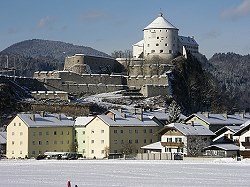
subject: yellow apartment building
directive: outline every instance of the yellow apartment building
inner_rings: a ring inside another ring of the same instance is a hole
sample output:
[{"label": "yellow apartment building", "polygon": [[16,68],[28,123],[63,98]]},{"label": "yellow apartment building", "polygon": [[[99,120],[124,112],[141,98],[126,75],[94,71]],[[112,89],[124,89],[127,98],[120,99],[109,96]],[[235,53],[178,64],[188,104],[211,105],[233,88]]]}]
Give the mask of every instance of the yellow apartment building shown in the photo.
[{"label": "yellow apartment building", "polygon": [[114,110],[110,110],[104,115],[98,115],[94,118],[86,125],[85,130],[85,156],[88,158],[102,158],[106,157],[110,154],[134,154],[138,153],[142,151],[140,148],[145,145],[155,142],[159,140],[158,134],[155,134],[158,130],[162,128],[162,125],[154,121],[152,117],[147,116],[142,113],[134,114],[119,112]]},{"label": "yellow apartment building", "polygon": [[68,119],[64,114],[49,114],[42,112],[39,114],[34,114],[20,113],[11,121],[7,127],[7,152],[6,154],[7,158],[27,158],[36,157],[40,154],[44,154],[44,152],[67,152],[74,151],[75,149],[73,133],[74,133],[73,128],[74,121],[72,119]]}]

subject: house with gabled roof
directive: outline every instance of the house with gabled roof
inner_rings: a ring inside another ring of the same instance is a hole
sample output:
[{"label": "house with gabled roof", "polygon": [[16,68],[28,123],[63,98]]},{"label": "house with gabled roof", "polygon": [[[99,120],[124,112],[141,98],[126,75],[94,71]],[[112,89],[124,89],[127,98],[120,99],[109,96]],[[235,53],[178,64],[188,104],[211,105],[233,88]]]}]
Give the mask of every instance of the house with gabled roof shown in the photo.
[{"label": "house with gabled roof", "polygon": [[0,130],[0,157],[1,159],[1,155],[5,155],[6,153],[6,145],[7,139],[6,141],[7,137],[7,132],[1,132]]},{"label": "house with gabled roof", "polygon": [[213,132],[206,128],[202,125],[194,123],[192,124],[174,123],[170,123],[172,124],[167,125],[162,129],[158,132],[161,136],[161,144],[164,148],[163,147],[162,152],[178,153],[182,153],[188,156],[198,156],[202,154],[203,148],[211,144],[212,140],[212,137],[216,135]]},{"label": "house with gabled roof", "polygon": [[15,118],[8,124],[7,129],[7,152],[6,154],[7,158],[27,158],[36,157],[40,154],[44,154],[46,152],[67,152],[74,151],[74,141],[73,134],[74,131],[73,127],[74,121],[63,114],[50,114],[43,112],[39,113],[41,114],[35,113],[37,114],[21,113],[17,114]]},{"label": "house with gabled roof", "polygon": [[229,126],[225,126],[215,132],[216,136],[213,140],[213,143],[216,144],[234,144],[234,142],[233,135],[242,128],[240,127],[242,126],[238,126],[233,125]]},{"label": "house with gabled roof", "polygon": [[238,144],[240,148],[240,153],[243,157],[248,158],[250,158],[250,120],[246,122],[241,126],[242,128],[233,135],[234,137],[234,139]]},{"label": "house with gabled roof", "polygon": [[245,122],[249,120],[250,120],[250,115],[249,113],[227,114],[228,113],[222,114],[213,114],[206,112],[204,113],[198,113],[190,115],[185,121],[188,123],[195,122],[203,125],[212,131],[215,132],[221,128],[225,126],[239,126],[243,124]]},{"label": "house with gabled roof", "polygon": [[121,111],[111,110],[102,115],[98,115],[94,118],[86,125],[85,132],[85,136],[86,158],[103,158],[112,155],[136,154],[140,152],[141,147],[150,143],[156,142],[159,140],[159,136],[154,134],[163,126],[157,123],[150,117],[141,113],[136,114],[124,113]]}]

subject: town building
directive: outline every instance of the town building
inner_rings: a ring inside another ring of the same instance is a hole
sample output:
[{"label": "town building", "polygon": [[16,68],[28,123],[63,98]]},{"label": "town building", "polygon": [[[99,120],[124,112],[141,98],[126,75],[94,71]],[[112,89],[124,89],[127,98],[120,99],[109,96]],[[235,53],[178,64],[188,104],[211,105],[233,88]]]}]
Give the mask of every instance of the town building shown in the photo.
[{"label": "town building", "polygon": [[215,136],[215,134],[211,131],[203,126],[195,123],[191,124],[176,123],[172,123],[168,125],[167,125],[162,129],[158,132],[161,136],[161,144],[163,147],[162,152],[179,153],[181,153],[188,156],[198,156],[203,154],[203,149],[211,144],[213,136]]},{"label": "town building", "polygon": [[76,152],[85,156],[86,154],[86,125],[95,117],[90,116],[88,117],[77,117],[75,120],[74,126],[75,132],[76,151]]},{"label": "town building", "polygon": [[7,132],[1,132],[0,130],[0,157],[1,159],[1,155],[5,155],[6,153],[6,145],[7,139],[6,141],[7,137]]},{"label": "town building", "polygon": [[85,127],[85,152],[84,156],[88,158],[102,158],[106,157],[110,155],[135,155],[141,151],[140,149],[141,147],[150,143],[157,142],[159,139],[159,135],[155,134],[162,126],[154,121],[151,117],[147,116],[142,113],[138,112],[137,114],[131,114],[120,111],[110,110],[106,114],[102,115],[98,115],[89,122]]},{"label": "town building", "polygon": [[198,113],[190,115],[185,121],[188,123],[192,123],[192,122],[201,124],[212,131],[215,132],[225,126],[239,126],[243,124],[245,122],[249,120],[250,120],[250,114],[248,113],[229,114],[226,113],[222,114],[214,114],[207,112],[203,112],[205,113]]},{"label": "town building", "polygon": [[239,145],[240,149],[240,155],[241,155],[245,158],[250,158],[250,120],[249,120],[243,124],[241,129],[238,131],[233,135],[234,137],[234,141]]},{"label": "town building", "polygon": [[74,140],[73,127],[74,121],[68,118],[63,114],[50,114],[42,112],[40,114],[36,114],[20,113],[11,121],[7,127],[7,152],[6,154],[7,158],[26,158],[37,157],[40,153],[41,155],[47,152],[69,152],[75,150],[74,144]]},{"label": "town building", "polygon": [[67,101],[69,99],[68,94],[68,92],[60,91],[35,91],[31,92],[32,97],[37,100],[63,100]]}]

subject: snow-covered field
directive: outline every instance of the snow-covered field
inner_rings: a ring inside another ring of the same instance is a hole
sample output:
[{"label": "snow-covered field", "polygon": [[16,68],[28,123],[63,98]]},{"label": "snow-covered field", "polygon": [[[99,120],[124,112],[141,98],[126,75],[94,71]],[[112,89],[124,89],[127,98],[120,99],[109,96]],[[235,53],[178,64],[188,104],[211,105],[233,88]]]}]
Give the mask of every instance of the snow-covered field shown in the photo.
[{"label": "snow-covered field", "polygon": [[26,187],[30,186],[35,187],[51,186],[56,187],[67,187],[67,180],[71,180],[71,186],[74,187],[77,183],[78,187],[97,186],[105,187],[116,186],[151,186],[224,186],[250,186],[250,160],[237,161],[231,160],[217,159],[219,160],[207,161],[153,161],[119,160],[72,160],[72,161],[56,160],[0,160],[0,187]]}]

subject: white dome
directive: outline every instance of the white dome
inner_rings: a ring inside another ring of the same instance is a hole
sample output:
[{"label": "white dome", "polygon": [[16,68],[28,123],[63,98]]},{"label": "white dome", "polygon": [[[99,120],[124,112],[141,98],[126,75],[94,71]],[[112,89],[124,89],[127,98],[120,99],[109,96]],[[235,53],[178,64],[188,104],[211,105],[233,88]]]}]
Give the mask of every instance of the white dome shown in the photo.
[{"label": "white dome", "polygon": [[160,14],[159,17],[158,17],[151,23],[146,27],[145,26],[144,30],[153,29],[175,29],[179,30],[178,29],[164,18],[162,14]]}]

